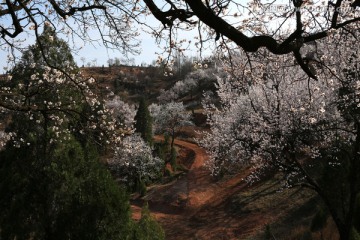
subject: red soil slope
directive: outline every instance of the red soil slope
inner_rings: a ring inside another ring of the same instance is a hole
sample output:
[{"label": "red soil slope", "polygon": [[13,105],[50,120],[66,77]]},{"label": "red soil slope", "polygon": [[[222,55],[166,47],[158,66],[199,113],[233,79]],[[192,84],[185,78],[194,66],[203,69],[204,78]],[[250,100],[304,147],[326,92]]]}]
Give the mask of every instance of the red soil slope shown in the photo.
[{"label": "red soil slope", "polygon": [[260,213],[256,212],[248,213],[242,216],[232,214],[231,210],[227,208],[227,202],[230,196],[242,190],[248,188],[247,184],[241,180],[248,174],[248,170],[229,179],[217,182],[212,178],[209,171],[204,165],[204,163],[208,157],[206,151],[195,144],[179,140],[175,140],[176,145],[184,149],[193,153],[188,155],[194,156],[193,162],[188,172],[172,182],[168,184],[154,186],[149,189],[147,195],[142,199],[134,199],[132,206],[134,219],[139,219],[142,201],[148,201],[152,214],[162,225],[166,233],[167,239],[242,239],[256,232],[266,224],[268,217]]}]

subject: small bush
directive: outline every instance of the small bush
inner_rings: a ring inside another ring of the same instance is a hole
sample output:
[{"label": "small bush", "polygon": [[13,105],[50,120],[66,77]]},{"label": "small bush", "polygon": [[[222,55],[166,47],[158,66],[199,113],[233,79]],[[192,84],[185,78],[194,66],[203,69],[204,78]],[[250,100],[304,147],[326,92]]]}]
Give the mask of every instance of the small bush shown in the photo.
[{"label": "small bush", "polygon": [[306,231],[306,233],[305,231],[301,238],[301,240],[312,240],[312,235],[310,231]]},{"label": "small bush", "polygon": [[148,208],[148,204],[146,203],[143,207],[140,220],[136,227],[134,239],[139,240],[161,240],[165,239],[165,235],[164,231],[158,222],[155,221],[150,214],[150,212]]},{"label": "small bush", "polygon": [[360,235],[358,231],[353,227],[351,230],[350,235],[350,240],[360,240]]},{"label": "small bush", "polygon": [[271,231],[271,228],[269,224],[268,223],[265,227],[264,238],[266,240],[272,240],[274,239],[273,235]]}]

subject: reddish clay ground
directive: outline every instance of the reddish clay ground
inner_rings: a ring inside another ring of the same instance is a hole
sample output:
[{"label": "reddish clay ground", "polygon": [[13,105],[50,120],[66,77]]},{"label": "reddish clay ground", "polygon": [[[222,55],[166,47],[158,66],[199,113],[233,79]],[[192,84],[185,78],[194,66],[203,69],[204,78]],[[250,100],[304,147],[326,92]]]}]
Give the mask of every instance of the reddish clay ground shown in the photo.
[{"label": "reddish clay ground", "polygon": [[[309,226],[314,214],[314,193],[300,189],[284,189],[279,192],[281,188],[277,176],[270,173],[260,181],[250,186],[243,180],[251,172],[247,168],[238,174],[216,181],[204,165],[208,157],[206,151],[195,144],[180,140],[175,140],[175,144],[180,148],[178,162],[189,170],[178,174],[176,179],[168,183],[151,186],[143,198],[133,196],[132,202],[133,218],[139,220],[142,203],[147,200],[152,214],[165,230],[166,239],[171,240],[220,240],[244,239],[249,240],[264,239],[265,226],[269,224],[271,228],[271,234],[275,233],[276,238],[285,240],[304,239],[304,233],[309,233]],[[336,239],[336,232],[334,235],[334,225],[330,222],[323,233],[326,239]],[[321,239],[319,232],[312,232],[312,239]],[[155,140],[162,140],[158,136]]]},{"label": "reddish clay ground", "polygon": [[[167,184],[153,186],[149,188],[146,196],[141,199],[137,198],[132,200],[133,218],[138,220],[140,216],[141,206],[143,201],[148,201],[150,210],[154,216],[163,227],[166,233],[166,239],[176,240],[191,239],[243,239],[262,229],[269,217],[260,212],[245,213],[241,215],[232,213],[227,204],[228,199],[234,194],[248,188],[247,184],[241,180],[249,173],[247,171],[241,174],[236,175],[230,179],[217,182],[211,176],[209,170],[204,167],[204,163],[208,157],[206,151],[195,144],[179,140],[175,140],[175,144],[180,147],[187,153],[181,160],[190,167],[188,172],[177,179]],[[186,158],[192,156],[193,159]]]}]

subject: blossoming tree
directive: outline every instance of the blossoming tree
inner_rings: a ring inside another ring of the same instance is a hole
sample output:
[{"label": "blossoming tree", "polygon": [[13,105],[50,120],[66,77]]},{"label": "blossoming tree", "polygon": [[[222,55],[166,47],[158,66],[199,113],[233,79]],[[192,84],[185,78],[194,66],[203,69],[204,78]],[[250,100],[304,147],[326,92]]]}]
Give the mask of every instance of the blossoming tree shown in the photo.
[{"label": "blossoming tree", "polygon": [[202,94],[203,92],[213,88],[214,84],[216,81],[215,73],[219,74],[220,73],[213,68],[207,68],[203,69],[198,69],[186,75],[184,80],[177,81],[174,86],[167,90],[161,90],[160,94],[158,98],[160,103],[165,103],[171,101],[175,101],[188,94],[191,98],[192,101],[195,94]]},{"label": "blossoming tree", "polygon": [[123,101],[117,96],[116,95],[113,99],[109,100],[106,101],[106,106],[110,111],[117,122],[121,128],[132,129],[133,127],[135,115],[136,113],[134,105],[129,104]]},{"label": "blossoming tree", "polygon": [[124,138],[121,142],[116,148],[115,154],[113,158],[109,161],[109,165],[116,175],[124,183],[132,190],[140,189],[139,188],[141,184],[148,184],[155,180],[159,178],[163,169],[164,165],[163,161],[159,158],[152,155],[152,150],[150,146],[145,142],[139,134],[134,134]]},{"label": "blossoming tree", "polygon": [[[300,186],[312,189],[322,198],[338,228],[341,239],[349,239],[354,223],[354,212],[356,199],[359,195],[360,146],[359,103],[360,90],[358,52],[351,49],[352,44],[357,43],[358,31],[348,34],[346,40],[336,34],[332,36],[330,42],[321,41],[315,44],[309,44],[304,51],[313,52],[313,69],[317,71],[318,81],[309,80],[308,76],[294,63],[295,59],[288,55],[276,56],[263,50],[253,55],[239,56],[238,60],[231,63],[238,66],[235,75],[241,79],[227,78],[218,78],[218,94],[221,99],[222,107],[218,108],[211,104],[205,104],[211,129],[199,143],[211,154],[209,165],[215,175],[228,170],[236,170],[240,166],[253,166],[253,173],[246,179],[251,182],[257,180],[270,169],[279,171],[283,174],[285,186],[290,187]],[[333,178],[321,177],[318,171],[323,171],[325,177],[334,172]],[[248,65],[248,58],[252,58],[253,65]],[[331,53],[336,53],[337,57],[333,57]],[[343,200],[338,202],[340,195]]]},{"label": "blossoming tree", "polygon": [[149,107],[150,112],[154,120],[155,127],[155,131],[159,133],[168,133],[172,138],[171,144],[171,148],[173,148],[176,135],[182,126],[191,125],[191,114],[187,112],[182,102],[171,102],[163,105],[151,104]]}]

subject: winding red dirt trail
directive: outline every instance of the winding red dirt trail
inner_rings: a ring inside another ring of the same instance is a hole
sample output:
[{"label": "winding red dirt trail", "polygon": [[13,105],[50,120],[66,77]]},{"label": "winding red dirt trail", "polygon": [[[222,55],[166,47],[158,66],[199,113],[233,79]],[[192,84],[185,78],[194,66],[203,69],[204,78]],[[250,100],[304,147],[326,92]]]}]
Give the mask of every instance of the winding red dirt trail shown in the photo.
[{"label": "winding red dirt trail", "polygon": [[[188,172],[180,176],[168,184],[156,185],[149,188],[147,194],[142,198],[135,198],[131,200],[134,219],[140,219],[141,205],[144,201],[148,202],[151,213],[164,228],[166,235],[166,239],[172,240],[197,239],[243,239],[248,236],[259,230],[259,226],[263,227],[266,222],[266,218],[263,214],[257,213],[233,214],[231,209],[228,203],[231,196],[249,187],[242,179],[250,172],[246,171],[229,179],[216,182],[211,176],[209,170],[203,165],[208,158],[206,151],[197,145],[192,143],[180,140],[175,140],[175,145],[181,148],[180,152],[181,158],[179,159],[185,165],[190,166]],[[161,141],[162,137],[156,137],[155,140]]]}]

